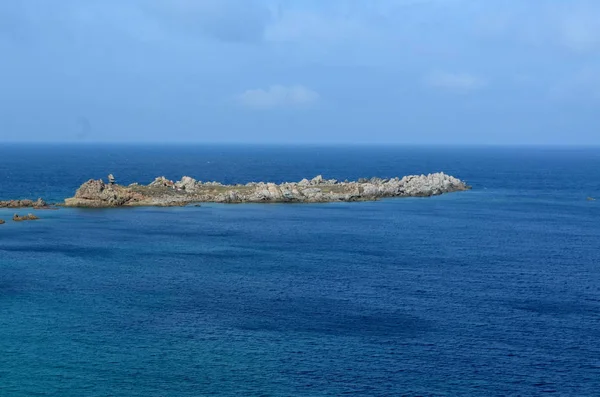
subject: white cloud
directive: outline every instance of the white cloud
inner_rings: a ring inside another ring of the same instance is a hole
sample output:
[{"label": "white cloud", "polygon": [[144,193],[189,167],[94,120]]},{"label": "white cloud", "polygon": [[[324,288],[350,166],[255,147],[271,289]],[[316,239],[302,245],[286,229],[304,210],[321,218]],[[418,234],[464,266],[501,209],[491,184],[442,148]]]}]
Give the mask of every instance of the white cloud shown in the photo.
[{"label": "white cloud", "polygon": [[426,85],[431,87],[460,92],[466,92],[484,88],[488,84],[485,80],[477,76],[465,73],[434,72],[425,77],[424,81]]},{"label": "white cloud", "polygon": [[248,107],[260,109],[265,109],[281,107],[297,107],[309,105],[319,100],[320,96],[317,92],[301,85],[288,86],[274,85],[266,89],[254,89],[248,90],[237,96],[237,100],[243,105]]}]

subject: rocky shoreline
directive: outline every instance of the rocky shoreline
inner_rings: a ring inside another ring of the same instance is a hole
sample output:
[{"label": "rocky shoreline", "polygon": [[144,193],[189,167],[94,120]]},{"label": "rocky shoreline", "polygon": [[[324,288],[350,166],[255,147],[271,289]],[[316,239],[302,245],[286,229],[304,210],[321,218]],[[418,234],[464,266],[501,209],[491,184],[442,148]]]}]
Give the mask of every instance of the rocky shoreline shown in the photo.
[{"label": "rocky shoreline", "polygon": [[148,185],[133,184],[126,186],[110,183],[105,183],[101,180],[90,180],[81,185],[74,197],[66,199],[63,205],[67,207],[87,207],[96,208],[134,206],[181,206],[193,203],[211,202],[218,203],[319,203],[330,202],[371,201],[389,197],[428,197],[453,192],[469,190],[470,186],[454,177],[441,172],[427,175],[413,175],[400,178],[383,179],[379,178],[361,179],[357,181],[346,181],[328,180],[319,175],[311,180],[305,179],[299,182],[276,183],[253,182],[242,185],[225,185],[218,182],[202,182],[186,176],[179,181],[174,182],[163,177],[158,177]]}]

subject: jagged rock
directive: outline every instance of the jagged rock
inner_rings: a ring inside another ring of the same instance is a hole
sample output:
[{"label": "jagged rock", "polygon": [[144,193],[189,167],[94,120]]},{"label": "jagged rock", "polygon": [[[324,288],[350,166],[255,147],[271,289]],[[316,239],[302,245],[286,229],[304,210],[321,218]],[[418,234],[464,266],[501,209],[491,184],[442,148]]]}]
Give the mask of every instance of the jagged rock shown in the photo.
[{"label": "jagged rock", "polygon": [[324,179],[322,175],[319,175],[315,177],[309,182],[313,185],[317,185],[320,184],[324,182]]},{"label": "jagged rock", "polygon": [[195,191],[198,185],[198,183],[195,179],[188,176],[184,176],[180,181],[175,182],[175,187],[186,191],[187,192],[191,192]]},{"label": "jagged rock", "polygon": [[65,200],[65,205],[71,207],[114,207],[128,205],[133,205],[137,202],[141,201],[146,198],[143,194],[133,191],[132,188],[116,185],[107,185],[101,180],[89,180],[78,189],[74,197]]},{"label": "jagged rock", "polygon": [[173,181],[169,180],[163,176],[162,176],[155,178],[155,180],[149,184],[149,186],[154,187],[171,187],[175,186]]},{"label": "jagged rock", "polygon": [[361,185],[362,190],[362,194],[366,196],[378,197],[382,194],[382,190],[381,185],[376,185],[372,183],[365,183],[362,187]]},{"label": "jagged rock", "polygon": [[40,198],[35,201],[27,199],[21,200],[16,200],[0,201],[0,208],[43,208],[47,207],[47,203]]},{"label": "jagged rock", "polygon": [[20,202],[17,200],[10,200],[8,201],[4,201],[0,202],[0,208],[14,208],[18,207],[17,202]]}]

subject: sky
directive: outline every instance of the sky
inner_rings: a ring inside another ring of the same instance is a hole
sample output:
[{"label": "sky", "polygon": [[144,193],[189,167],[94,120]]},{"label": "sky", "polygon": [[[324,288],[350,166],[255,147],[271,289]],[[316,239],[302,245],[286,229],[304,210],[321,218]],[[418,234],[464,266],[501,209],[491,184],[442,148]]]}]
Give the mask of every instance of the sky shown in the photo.
[{"label": "sky", "polygon": [[590,0],[60,0],[0,1],[0,142],[274,143],[279,144],[372,144],[600,145],[600,1]]}]

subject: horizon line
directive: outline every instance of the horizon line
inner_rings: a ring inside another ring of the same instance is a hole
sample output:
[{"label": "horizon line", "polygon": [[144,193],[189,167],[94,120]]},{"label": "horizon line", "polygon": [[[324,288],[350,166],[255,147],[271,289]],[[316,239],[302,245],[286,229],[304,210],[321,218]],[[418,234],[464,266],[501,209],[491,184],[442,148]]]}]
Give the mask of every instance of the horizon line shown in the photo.
[{"label": "horizon line", "polygon": [[276,142],[210,142],[188,141],[167,142],[163,141],[152,141],[148,142],[126,141],[121,142],[115,141],[42,141],[38,142],[26,141],[4,141],[3,145],[44,146],[161,146],[243,146],[266,147],[415,147],[458,148],[462,147],[483,148],[594,148],[600,148],[600,143],[436,143],[366,142],[308,142],[304,143],[292,142],[288,143]]}]

